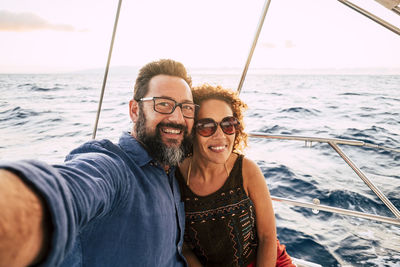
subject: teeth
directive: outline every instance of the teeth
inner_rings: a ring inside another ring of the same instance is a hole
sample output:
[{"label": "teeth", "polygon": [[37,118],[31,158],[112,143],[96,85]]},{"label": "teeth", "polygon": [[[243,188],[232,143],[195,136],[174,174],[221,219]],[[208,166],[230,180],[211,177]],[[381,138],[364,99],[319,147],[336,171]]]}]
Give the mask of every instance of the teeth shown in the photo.
[{"label": "teeth", "polygon": [[225,146],[219,146],[215,147],[211,146],[210,148],[214,150],[221,150],[225,149]]},{"label": "teeth", "polygon": [[176,129],[164,129],[162,130],[166,133],[175,134],[180,134],[181,131]]}]

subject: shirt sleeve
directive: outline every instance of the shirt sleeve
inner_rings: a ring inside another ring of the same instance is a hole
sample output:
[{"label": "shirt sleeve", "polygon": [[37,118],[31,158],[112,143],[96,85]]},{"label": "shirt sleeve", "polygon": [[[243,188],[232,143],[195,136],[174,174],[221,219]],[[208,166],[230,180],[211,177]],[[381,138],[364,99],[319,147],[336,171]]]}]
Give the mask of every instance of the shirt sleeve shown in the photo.
[{"label": "shirt sleeve", "polygon": [[19,161],[5,164],[0,164],[0,168],[4,168],[17,174],[28,184],[34,188],[44,199],[49,210],[53,228],[49,253],[43,266],[58,266],[72,247],[79,229],[92,220],[110,213],[118,205],[123,205],[124,201],[133,181],[129,167],[124,159],[119,155],[95,143],[84,145],[73,151],[67,157],[65,164],[51,166],[43,162],[32,160]]}]

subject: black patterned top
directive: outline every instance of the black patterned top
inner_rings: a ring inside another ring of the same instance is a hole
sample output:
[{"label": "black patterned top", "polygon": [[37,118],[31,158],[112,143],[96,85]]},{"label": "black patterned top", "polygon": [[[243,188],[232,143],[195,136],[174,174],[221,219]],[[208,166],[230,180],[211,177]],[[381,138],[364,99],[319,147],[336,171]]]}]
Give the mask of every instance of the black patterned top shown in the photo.
[{"label": "black patterned top", "polygon": [[176,175],[180,185],[182,198],[185,203],[186,224],[185,227],[185,240],[204,266],[246,266],[255,261],[258,243],[255,222],[255,218],[254,205],[246,193],[243,187],[242,164],[243,156],[239,155],[228,178],[223,186],[219,190],[207,196],[199,196],[193,193],[186,184],[182,175],[177,168]]}]

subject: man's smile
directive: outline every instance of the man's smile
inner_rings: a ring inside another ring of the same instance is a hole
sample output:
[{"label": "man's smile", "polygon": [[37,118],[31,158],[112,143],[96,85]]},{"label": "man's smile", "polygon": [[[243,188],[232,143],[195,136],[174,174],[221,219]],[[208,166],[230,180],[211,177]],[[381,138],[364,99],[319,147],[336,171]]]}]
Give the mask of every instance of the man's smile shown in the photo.
[{"label": "man's smile", "polygon": [[182,130],[180,129],[168,127],[161,127],[161,130],[163,133],[175,135],[180,135],[182,132]]}]

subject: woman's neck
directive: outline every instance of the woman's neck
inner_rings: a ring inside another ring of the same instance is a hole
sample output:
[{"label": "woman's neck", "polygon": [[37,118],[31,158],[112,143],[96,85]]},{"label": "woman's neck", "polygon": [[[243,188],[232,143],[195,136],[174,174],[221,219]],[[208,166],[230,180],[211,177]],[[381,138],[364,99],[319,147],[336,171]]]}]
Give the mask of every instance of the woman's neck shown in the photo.
[{"label": "woman's neck", "polygon": [[212,162],[208,160],[203,160],[195,155],[188,159],[187,168],[186,179],[186,183],[193,192],[198,195],[203,196],[208,195],[216,191],[224,185],[229,176],[229,172],[231,168],[231,162],[232,154],[225,163],[218,163]]}]

